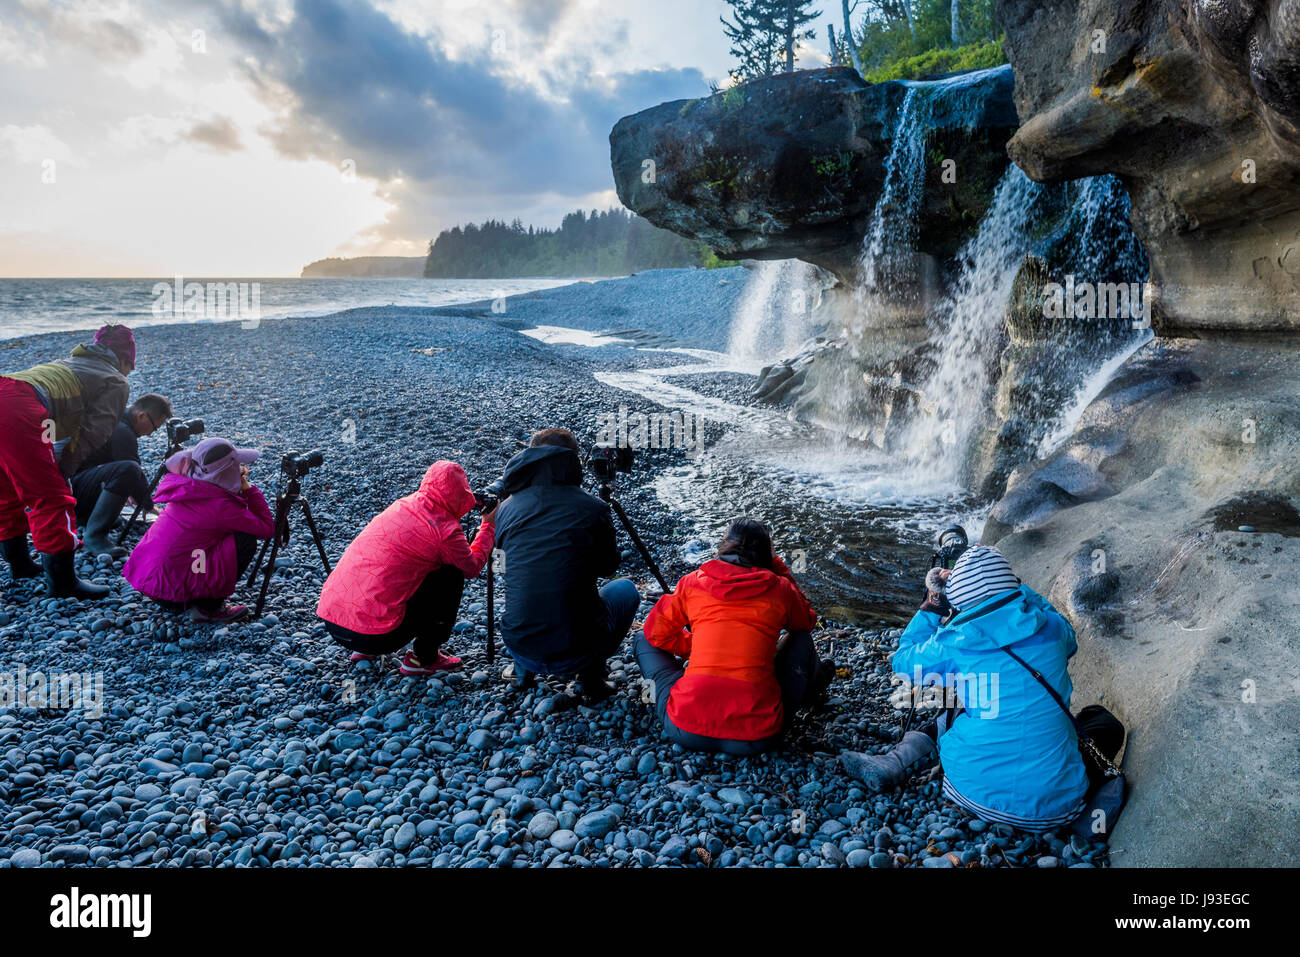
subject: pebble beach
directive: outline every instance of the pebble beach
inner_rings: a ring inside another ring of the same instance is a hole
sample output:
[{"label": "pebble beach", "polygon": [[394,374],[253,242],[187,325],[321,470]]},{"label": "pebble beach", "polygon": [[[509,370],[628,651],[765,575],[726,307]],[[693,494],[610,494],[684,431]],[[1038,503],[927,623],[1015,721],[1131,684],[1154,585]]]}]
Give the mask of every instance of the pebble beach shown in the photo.
[{"label": "pebble beach", "polygon": [[[588,708],[558,679],[521,695],[503,681],[504,648],[488,663],[484,583],[470,581],[449,651],[466,661],[462,670],[429,679],[401,677],[394,657],[352,665],[313,615],[324,573],[299,516],[291,545],[275,571],[265,615],[229,625],[202,625],[162,612],[120,578],[121,561],[78,559],[80,573],[114,590],[98,604],[46,599],[38,585],[0,577],[0,673],[99,676],[103,695],[95,708],[13,707],[0,710],[0,867],[250,867],[1103,867],[1106,846],[1061,834],[1034,837],[977,821],[941,800],[938,781],[926,779],[888,795],[867,795],[837,764],[840,750],[886,751],[898,733],[900,714],[889,705],[889,661],[898,630],[830,620],[815,635],[821,656],[834,659],[839,672],[825,703],[796,719],[783,749],[751,760],[686,752],[662,737],[629,649],[610,662],[615,695]],[[636,330],[635,339],[697,348],[720,349],[717,317],[734,303],[743,270],[673,275],[673,304],[654,302],[654,275],[535,293],[500,314],[486,304],[438,309],[369,307],[326,317],[270,320],[248,330],[235,323],[141,327],[133,392],[161,391],[183,418],[201,417],[212,434],[264,450],[251,478],[272,498],[281,453],[320,448],[325,462],[302,482],[333,559],[387,503],[414,490],[429,462],[445,457],[462,463],[476,489],[490,483],[534,428],[564,424],[580,434],[631,397],[595,378],[600,370],[666,362],[664,355],[558,346],[521,334],[528,325],[550,324],[606,332]],[[652,482],[681,452],[650,449],[617,489],[670,582],[691,569],[680,546],[693,533],[655,498]],[[0,342],[0,366],[13,370],[66,353],[82,336],[56,333]],[[649,570],[624,537],[624,568],[644,594],[639,623],[659,593]],[[727,396],[744,390],[734,373],[692,379],[692,389]],[[147,472],[158,466],[164,441],[158,435],[141,443]],[[709,422],[703,439],[713,442],[727,426]],[[242,585],[235,598],[251,606],[256,594]],[[607,304],[621,287],[617,314]]]}]

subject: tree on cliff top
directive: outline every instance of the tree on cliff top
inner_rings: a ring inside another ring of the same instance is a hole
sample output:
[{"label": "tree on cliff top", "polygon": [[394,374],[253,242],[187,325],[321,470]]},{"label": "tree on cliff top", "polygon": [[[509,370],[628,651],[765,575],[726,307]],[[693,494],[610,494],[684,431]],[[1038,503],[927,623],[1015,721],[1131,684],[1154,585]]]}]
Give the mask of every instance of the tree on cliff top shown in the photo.
[{"label": "tree on cliff top", "polygon": [[737,81],[773,75],[783,65],[786,71],[794,71],[796,43],[816,37],[814,30],[805,26],[819,15],[812,7],[814,0],[726,0],[732,8],[734,22],[721,17],[724,32],[732,42],[731,52],[740,61],[731,74]]}]

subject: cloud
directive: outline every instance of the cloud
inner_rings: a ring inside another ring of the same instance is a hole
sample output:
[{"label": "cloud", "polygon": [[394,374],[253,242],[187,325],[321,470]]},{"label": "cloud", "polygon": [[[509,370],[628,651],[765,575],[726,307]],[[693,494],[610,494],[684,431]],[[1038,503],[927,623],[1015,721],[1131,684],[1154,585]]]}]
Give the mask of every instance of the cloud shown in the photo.
[{"label": "cloud", "polygon": [[231,118],[219,116],[206,121],[197,122],[185,134],[185,138],[192,142],[208,147],[219,152],[234,152],[243,148],[238,131]]},{"label": "cloud", "polygon": [[[435,37],[418,35],[367,4],[342,0],[297,0],[287,21],[264,23],[242,8],[227,8],[223,23],[248,52],[244,68],[277,118],[266,132],[283,155],[295,158],[323,158],[336,165],[352,159],[358,175],[389,184],[388,195],[400,208],[384,229],[389,238],[411,239],[448,225],[445,198],[471,196],[532,203],[541,195],[580,198],[609,189],[608,132],[621,116],[665,100],[707,93],[706,79],[697,69],[649,69],[604,75],[583,73],[580,57],[569,62],[557,95],[505,74],[488,45],[452,59]],[[528,29],[543,29],[565,10],[567,2],[547,0],[544,13],[521,20]]]}]

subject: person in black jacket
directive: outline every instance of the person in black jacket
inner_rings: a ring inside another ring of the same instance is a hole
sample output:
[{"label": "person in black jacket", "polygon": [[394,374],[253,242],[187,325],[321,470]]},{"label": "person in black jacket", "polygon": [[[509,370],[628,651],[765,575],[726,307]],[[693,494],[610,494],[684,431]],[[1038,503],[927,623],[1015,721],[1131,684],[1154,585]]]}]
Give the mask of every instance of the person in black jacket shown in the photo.
[{"label": "person in black jacket", "polygon": [[147,509],[151,508],[149,485],[140,461],[138,438],[154,433],[172,416],[172,406],[167,398],[149,392],[139,397],[126,410],[106,443],[85,458],[71,479],[71,487],[76,500],[76,519],[83,528],[83,547],[92,554],[108,553],[120,558],[126,551],[112,546],[109,536],[128,498]]},{"label": "person in black jacket", "polygon": [[581,488],[582,468],[576,437],[566,429],[546,429],[534,434],[528,448],[514,456],[505,469],[502,493],[505,498],[496,512],[497,546],[503,555],[500,570],[506,584],[501,636],[514,661],[515,681],[520,688],[530,686],[538,673],[578,677],[585,698],[595,701],[608,696],[606,660],[615,653],[627,635],[641,600],[635,585],[628,578],[614,581],[597,590],[597,578],[613,576],[621,560],[609,506]]}]

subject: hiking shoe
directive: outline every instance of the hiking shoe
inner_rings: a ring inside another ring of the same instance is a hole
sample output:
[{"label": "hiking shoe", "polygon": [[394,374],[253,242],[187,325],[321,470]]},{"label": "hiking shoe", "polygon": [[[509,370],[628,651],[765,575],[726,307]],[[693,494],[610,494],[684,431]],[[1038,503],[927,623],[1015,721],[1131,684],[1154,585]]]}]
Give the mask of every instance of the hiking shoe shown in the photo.
[{"label": "hiking shoe", "polygon": [[187,615],[191,620],[202,623],[222,623],[235,621],[245,616],[248,610],[246,606],[223,603],[218,609],[206,610],[196,607],[188,608]]},{"label": "hiking shoe", "polygon": [[380,656],[357,652],[352,652],[349,657],[349,661],[353,663],[364,661],[372,661]]},{"label": "hiking shoe", "polygon": [[434,661],[427,664],[423,663],[413,652],[408,652],[404,657],[398,670],[401,674],[407,676],[426,676],[435,674],[439,672],[459,668],[462,664],[462,658],[447,655],[439,651]]},{"label": "hiking shoe", "polygon": [[509,682],[514,690],[525,691],[537,686],[537,675],[524,669],[515,662],[511,662],[502,670],[502,678]]}]

